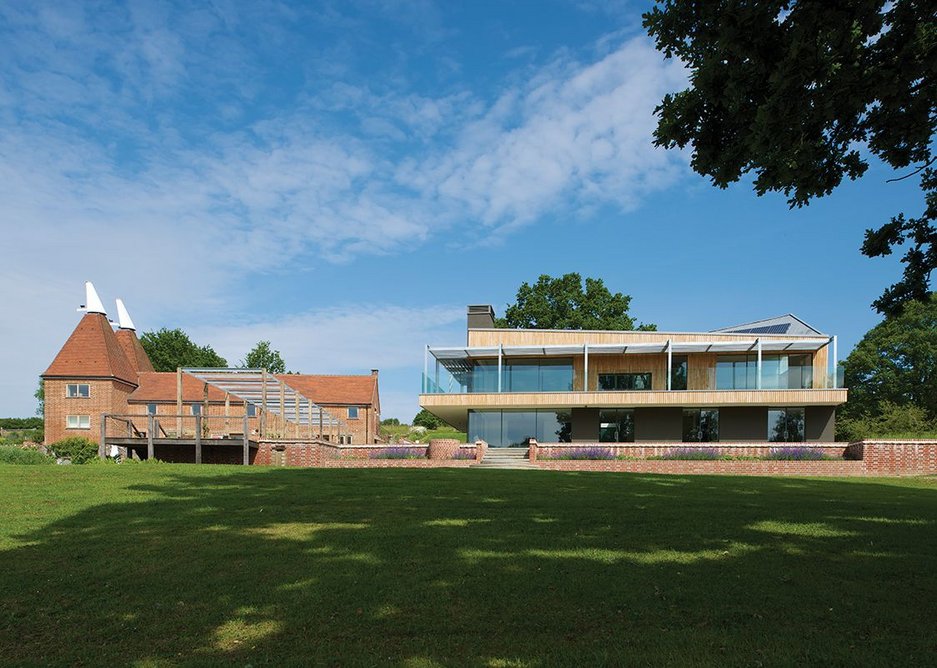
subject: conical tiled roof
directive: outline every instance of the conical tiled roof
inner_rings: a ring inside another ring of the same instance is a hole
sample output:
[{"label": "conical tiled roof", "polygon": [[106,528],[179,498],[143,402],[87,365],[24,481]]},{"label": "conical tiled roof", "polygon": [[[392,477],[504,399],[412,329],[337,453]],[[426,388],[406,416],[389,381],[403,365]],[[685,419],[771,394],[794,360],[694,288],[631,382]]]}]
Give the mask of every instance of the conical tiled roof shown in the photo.
[{"label": "conical tiled roof", "polygon": [[115,378],[137,386],[137,374],[124,352],[105,315],[101,313],[86,313],[42,377],[87,378]]},{"label": "conical tiled roof", "polygon": [[154,370],[152,363],[135,333],[133,329],[118,329],[116,332],[116,337],[124,353],[127,360],[136,372],[153,372]]}]

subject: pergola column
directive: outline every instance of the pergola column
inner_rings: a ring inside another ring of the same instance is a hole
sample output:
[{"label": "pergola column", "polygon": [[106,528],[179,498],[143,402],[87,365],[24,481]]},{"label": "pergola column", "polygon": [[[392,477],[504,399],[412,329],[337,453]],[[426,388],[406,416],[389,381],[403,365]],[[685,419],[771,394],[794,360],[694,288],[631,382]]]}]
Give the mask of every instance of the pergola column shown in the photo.
[{"label": "pergola column", "polygon": [[762,343],[760,338],[756,339],[757,359],[756,382],[756,389],[762,389]]},{"label": "pergola column", "polygon": [[589,348],[588,344],[584,344],[583,348],[584,356],[583,386],[583,391],[586,392],[588,391],[589,368],[588,361],[588,354]]},{"label": "pergola column", "polygon": [[666,346],[667,356],[667,374],[666,387],[668,391],[672,390],[672,340],[668,339]]},{"label": "pergola column", "polygon": [[497,392],[500,393],[502,392],[502,384],[503,362],[503,344],[499,343],[498,362]]}]

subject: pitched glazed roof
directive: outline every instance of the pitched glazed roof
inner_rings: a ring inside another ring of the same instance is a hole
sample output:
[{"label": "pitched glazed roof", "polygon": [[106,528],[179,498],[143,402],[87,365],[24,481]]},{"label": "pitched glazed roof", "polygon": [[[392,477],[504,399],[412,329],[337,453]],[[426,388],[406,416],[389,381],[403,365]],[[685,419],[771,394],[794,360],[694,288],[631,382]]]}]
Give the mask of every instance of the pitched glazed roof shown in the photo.
[{"label": "pitched glazed roof", "polygon": [[[128,396],[128,401],[134,403],[161,402],[175,402],[177,398],[177,372],[140,372],[139,377],[139,386]],[[204,383],[194,377],[183,373],[183,402],[202,402],[204,397]],[[210,402],[223,402],[226,394],[216,387],[209,385],[208,397]],[[233,396],[230,401],[234,404],[240,404],[240,400]]]},{"label": "pitched glazed roof", "polygon": [[133,385],[137,385],[137,372],[128,360],[105,314],[93,312],[85,314],[42,377],[107,378],[115,378]]},{"label": "pitched glazed roof", "polygon": [[115,335],[127,359],[136,372],[153,372],[154,369],[150,360],[142,345],[133,330],[129,329],[117,329]]},{"label": "pitched glazed roof", "polygon": [[317,404],[347,404],[370,405],[374,399],[378,376],[373,374],[365,375],[322,375],[286,374],[277,376],[278,379],[290,386]]},{"label": "pitched glazed roof", "polygon": [[717,329],[711,331],[721,333],[782,334],[816,336],[825,336],[823,333],[809,325],[795,315],[789,313],[781,316],[741,324],[725,328]]}]

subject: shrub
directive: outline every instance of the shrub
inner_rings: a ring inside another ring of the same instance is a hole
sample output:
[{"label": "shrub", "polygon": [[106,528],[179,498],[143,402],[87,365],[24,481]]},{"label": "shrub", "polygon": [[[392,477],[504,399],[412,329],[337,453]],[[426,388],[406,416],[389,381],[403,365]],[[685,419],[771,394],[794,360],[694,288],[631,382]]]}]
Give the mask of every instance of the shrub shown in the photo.
[{"label": "shrub", "polygon": [[0,463],[26,465],[31,465],[50,464],[55,462],[54,458],[35,449],[31,448],[24,448],[16,446],[0,446]]},{"label": "shrub", "polygon": [[659,459],[666,460],[717,460],[721,458],[719,451],[713,447],[681,447],[679,448],[674,448],[659,457]]},{"label": "shrub", "polygon": [[556,454],[548,455],[539,458],[549,460],[611,460],[615,458],[613,453],[610,448],[595,446],[589,447],[581,447],[569,449]]},{"label": "shrub", "polygon": [[401,447],[390,447],[371,451],[369,454],[369,459],[420,459],[425,458],[425,448]]},{"label": "shrub", "polygon": [[772,448],[764,459],[769,460],[809,461],[817,460],[821,460],[825,458],[824,454],[821,449],[801,446],[795,446],[793,447],[786,447]]},{"label": "shrub", "polygon": [[83,464],[97,457],[98,445],[92,441],[84,437],[79,437],[75,436],[62,439],[52,444],[50,448],[54,453],[56,457],[70,459],[73,464]]},{"label": "shrub", "polygon": [[441,419],[431,413],[425,409],[421,409],[419,413],[414,418],[412,422],[413,426],[421,426],[431,430],[439,428],[443,424]]}]

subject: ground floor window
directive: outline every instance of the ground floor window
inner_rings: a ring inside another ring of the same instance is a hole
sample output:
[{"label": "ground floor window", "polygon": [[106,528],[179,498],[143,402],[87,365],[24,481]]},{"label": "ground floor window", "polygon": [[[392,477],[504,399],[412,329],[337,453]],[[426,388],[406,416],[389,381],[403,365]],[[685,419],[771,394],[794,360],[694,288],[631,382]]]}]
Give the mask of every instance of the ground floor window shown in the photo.
[{"label": "ground floor window", "polygon": [[66,423],[68,429],[90,429],[90,415],[68,415]]},{"label": "ground floor window", "polygon": [[801,407],[789,407],[787,408],[769,408],[767,423],[767,440],[773,442],[805,442],[805,409]]},{"label": "ground floor window", "polygon": [[634,442],[634,412],[630,409],[620,409],[618,410],[602,410],[599,414],[600,423],[599,438],[599,442]]},{"label": "ground floor window", "polygon": [[719,442],[719,409],[683,409],[683,442]]},{"label": "ground floor window", "polygon": [[532,437],[539,442],[549,443],[554,442],[571,442],[571,417],[568,411],[537,410],[533,411],[497,411],[470,411],[468,417],[468,436],[470,440],[483,440],[492,446],[517,446],[525,444]]}]

